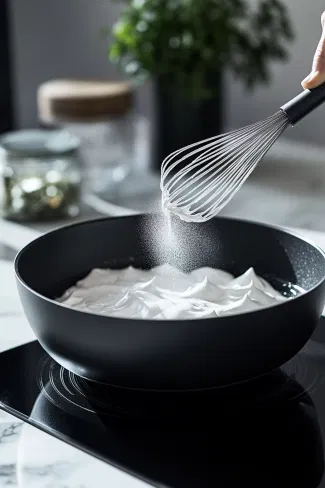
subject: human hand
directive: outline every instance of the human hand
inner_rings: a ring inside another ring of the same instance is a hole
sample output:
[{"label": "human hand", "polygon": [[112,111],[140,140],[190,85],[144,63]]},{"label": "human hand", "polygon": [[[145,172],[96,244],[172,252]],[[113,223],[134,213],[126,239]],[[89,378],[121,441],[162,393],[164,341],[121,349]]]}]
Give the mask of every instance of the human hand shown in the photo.
[{"label": "human hand", "polygon": [[321,17],[322,30],[322,34],[315,53],[311,72],[301,83],[304,89],[311,89],[316,87],[325,82],[325,13],[324,11]]}]

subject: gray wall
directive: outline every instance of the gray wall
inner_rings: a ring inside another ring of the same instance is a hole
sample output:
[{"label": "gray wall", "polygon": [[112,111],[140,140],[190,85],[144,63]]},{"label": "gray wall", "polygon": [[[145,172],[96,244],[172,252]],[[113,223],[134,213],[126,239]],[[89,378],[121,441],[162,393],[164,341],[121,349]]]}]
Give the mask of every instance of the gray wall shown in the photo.
[{"label": "gray wall", "polygon": [[[119,5],[110,0],[12,0],[11,5],[12,27],[12,46],[14,57],[16,119],[19,127],[30,127],[36,125],[36,115],[35,94],[38,85],[48,79],[59,77],[118,77],[115,69],[107,63],[106,50],[106,43],[100,36],[100,31],[103,26],[112,24],[118,15]],[[230,126],[237,127],[262,118],[273,112],[284,102],[300,91],[300,80],[309,73],[313,53],[320,34],[320,14],[325,8],[325,0],[286,0],[296,29],[297,38],[291,46],[291,58],[287,66],[277,65],[273,67],[273,80],[271,86],[259,88],[251,95],[247,95],[238,82],[231,77],[228,84],[226,119]],[[289,133],[290,137],[320,143],[324,141],[325,113],[324,109],[315,113]],[[150,101],[149,89],[143,89],[140,98],[140,104],[143,110],[147,112]]]}]

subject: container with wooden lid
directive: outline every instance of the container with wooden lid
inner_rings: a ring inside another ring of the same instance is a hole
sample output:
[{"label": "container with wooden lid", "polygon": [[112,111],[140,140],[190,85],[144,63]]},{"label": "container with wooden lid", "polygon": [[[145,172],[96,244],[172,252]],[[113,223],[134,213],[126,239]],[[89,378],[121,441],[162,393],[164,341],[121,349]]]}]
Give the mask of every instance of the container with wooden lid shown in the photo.
[{"label": "container with wooden lid", "polygon": [[125,178],[129,172],[132,164],[134,145],[133,92],[129,84],[124,82],[110,82],[106,81],[61,79],[47,82],[40,86],[38,90],[38,106],[39,120],[45,126],[62,126],[81,140],[81,152],[84,163],[84,180],[86,184],[87,190],[99,194],[104,193]]}]

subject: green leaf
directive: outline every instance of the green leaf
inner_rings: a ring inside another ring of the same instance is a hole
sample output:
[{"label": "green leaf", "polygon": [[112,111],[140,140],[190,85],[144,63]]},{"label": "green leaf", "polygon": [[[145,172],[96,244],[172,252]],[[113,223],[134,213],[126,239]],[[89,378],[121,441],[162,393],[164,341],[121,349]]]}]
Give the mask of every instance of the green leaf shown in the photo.
[{"label": "green leaf", "polygon": [[118,63],[123,71],[138,81],[150,75],[162,77],[166,85],[180,85],[192,99],[213,97],[215,93],[213,87],[208,86],[207,80],[210,74],[230,67],[247,87],[251,88],[270,79],[270,64],[274,61],[284,61],[288,55],[287,44],[293,37],[293,29],[285,4],[279,0],[256,0],[253,7],[250,1],[246,0],[129,0],[124,2],[124,7],[118,21],[113,28],[112,34],[114,41],[109,48],[109,56],[112,61]]}]

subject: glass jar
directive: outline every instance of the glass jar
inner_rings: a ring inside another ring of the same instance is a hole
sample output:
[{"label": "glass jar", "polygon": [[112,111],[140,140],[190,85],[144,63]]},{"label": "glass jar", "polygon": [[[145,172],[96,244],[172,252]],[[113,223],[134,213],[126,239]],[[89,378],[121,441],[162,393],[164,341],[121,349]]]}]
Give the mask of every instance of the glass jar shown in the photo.
[{"label": "glass jar", "polygon": [[18,221],[30,221],[54,219],[77,216],[79,211],[81,179],[80,164],[78,152],[79,140],[65,131],[27,130],[5,134],[0,139],[0,212],[3,217]]},{"label": "glass jar", "polygon": [[101,195],[109,191],[124,180],[128,175],[130,171],[132,159],[134,158],[133,119],[131,115],[127,115],[122,118],[108,120],[89,123],[69,123],[65,122],[62,126],[72,134],[79,138],[81,142],[81,150],[82,160],[84,164],[83,172],[86,188],[89,192]]},{"label": "glass jar", "polygon": [[87,80],[52,80],[41,85],[38,90],[38,112],[40,122],[46,126],[59,127],[65,129],[79,138],[81,145],[81,151],[83,166],[84,191],[101,195],[116,189],[129,173],[131,169],[132,162],[135,158],[135,117],[133,113],[133,92],[129,84],[124,82],[95,81]]}]

